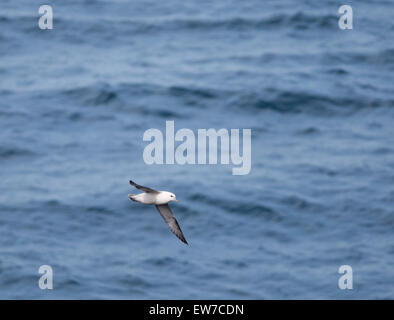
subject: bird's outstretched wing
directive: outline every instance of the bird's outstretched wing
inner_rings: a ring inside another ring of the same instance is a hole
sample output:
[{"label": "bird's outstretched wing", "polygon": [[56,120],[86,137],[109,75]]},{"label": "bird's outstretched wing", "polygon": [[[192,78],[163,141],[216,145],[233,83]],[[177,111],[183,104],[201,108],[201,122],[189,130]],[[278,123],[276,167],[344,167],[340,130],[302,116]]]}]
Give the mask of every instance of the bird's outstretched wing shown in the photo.
[{"label": "bird's outstretched wing", "polygon": [[137,184],[131,180],[129,182],[130,184],[138,189],[139,189],[147,193],[158,193],[158,191],[147,187],[142,186]]},{"label": "bird's outstretched wing", "polygon": [[186,244],[188,244],[177,221],[170,208],[167,204],[163,205],[156,205],[156,207],[166,223],[167,223],[170,229],[180,240]]}]

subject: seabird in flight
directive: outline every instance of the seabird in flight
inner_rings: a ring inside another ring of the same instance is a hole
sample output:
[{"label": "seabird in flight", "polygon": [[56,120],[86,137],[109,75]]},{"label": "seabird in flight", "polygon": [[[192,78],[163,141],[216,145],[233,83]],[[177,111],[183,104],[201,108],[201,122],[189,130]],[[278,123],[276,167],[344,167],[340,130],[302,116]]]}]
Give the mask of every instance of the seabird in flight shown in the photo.
[{"label": "seabird in flight", "polygon": [[180,240],[186,244],[188,244],[174,215],[169,207],[168,203],[172,201],[179,202],[176,198],[175,194],[167,191],[159,191],[146,187],[139,185],[134,182],[130,180],[130,184],[140,190],[145,192],[138,194],[129,194],[128,196],[130,200],[145,204],[155,205],[160,214],[168,225],[170,229]]}]

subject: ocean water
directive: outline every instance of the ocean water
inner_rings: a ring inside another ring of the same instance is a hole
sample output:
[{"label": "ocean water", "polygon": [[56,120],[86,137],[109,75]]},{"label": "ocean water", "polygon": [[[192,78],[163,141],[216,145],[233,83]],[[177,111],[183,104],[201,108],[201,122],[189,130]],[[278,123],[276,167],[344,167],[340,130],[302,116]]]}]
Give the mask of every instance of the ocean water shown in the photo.
[{"label": "ocean water", "polygon": [[[54,14],[54,30],[38,29],[38,9],[42,2],[34,0],[2,0],[0,8],[0,298],[9,299],[394,299],[394,37],[393,1],[347,1],[353,8],[354,30],[339,30],[338,1],[240,1],[122,0],[50,1]],[[252,167],[249,175],[232,175],[232,165],[147,165],[143,159],[143,133],[151,127],[164,131],[167,120],[174,120],[175,129],[248,128],[252,130]],[[129,179],[150,187],[174,192],[180,202],[171,206],[190,245],[184,245],[168,229],[154,208],[130,202],[126,195],[135,191],[128,183]],[[41,290],[38,286],[40,265],[50,265],[53,270],[53,290]],[[349,264],[353,271],[353,290],[340,290],[338,267]]]}]

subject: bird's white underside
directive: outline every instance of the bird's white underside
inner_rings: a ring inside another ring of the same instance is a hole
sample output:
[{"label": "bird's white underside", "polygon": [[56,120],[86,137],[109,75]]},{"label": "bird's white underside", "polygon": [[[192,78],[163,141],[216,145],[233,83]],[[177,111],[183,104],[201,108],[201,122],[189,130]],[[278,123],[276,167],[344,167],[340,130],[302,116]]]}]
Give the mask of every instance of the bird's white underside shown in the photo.
[{"label": "bird's white underside", "polygon": [[132,200],[145,204],[158,205],[163,205],[168,203],[172,201],[177,201],[175,195],[172,193],[165,191],[160,191],[157,193],[142,193],[134,195],[128,195],[131,196]]}]

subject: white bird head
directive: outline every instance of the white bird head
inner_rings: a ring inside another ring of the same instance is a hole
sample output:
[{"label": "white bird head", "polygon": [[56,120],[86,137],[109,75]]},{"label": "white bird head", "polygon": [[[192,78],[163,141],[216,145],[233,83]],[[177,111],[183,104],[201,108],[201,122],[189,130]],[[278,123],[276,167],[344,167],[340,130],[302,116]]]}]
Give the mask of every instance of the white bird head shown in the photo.
[{"label": "white bird head", "polygon": [[173,193],[165,191],[161,191],[159,196],[160,200],[159,201],[164,203],[168,203],[172,201],[177,202],[179,201],[176,199],[176,195]]}]

